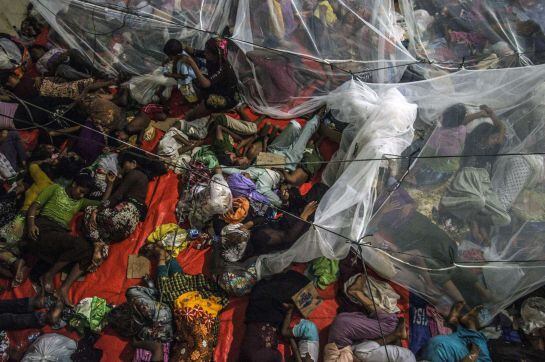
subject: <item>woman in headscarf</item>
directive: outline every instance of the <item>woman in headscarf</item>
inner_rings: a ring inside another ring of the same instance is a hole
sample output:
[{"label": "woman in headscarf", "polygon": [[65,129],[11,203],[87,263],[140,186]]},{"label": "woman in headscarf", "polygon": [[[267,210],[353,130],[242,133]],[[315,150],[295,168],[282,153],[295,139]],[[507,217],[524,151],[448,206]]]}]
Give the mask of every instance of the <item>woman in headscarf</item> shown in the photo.
[{"label": "woman in headscarf", "polygon": [[[216,113],[226,111],[236,106],[237,102],[237,78],[235,73],[227,58],[227,49],[228,43],[226,39],[218,38],[211,38],[206,42],[204,51],[195,50],[190,48],[183,49],[192,56],[180,56],[180,60],[192,68],[196,76],[197,85],[201,93],[200,97],[202,101],[186,115],[186,121],[190,121]],[[203,74],[193,57],[205,58],[206,63],[207,75]]]},{"label": "woman in headscarf", "polygon": [[88,207],[85,213],[84,221],[87,237],[94,242],[102,241],[107,244],[115,243],[123,240],[133,233],[140,221],[144,220],[146,213],[146,207],[145,202],[149,181],[155,177],[165,173],[166,169],[160,162],[149,160],[142,152],[126,151],[118,156],[118,161],[123,177],[116,185],[113,193],[109,196],[112,190],[110,186],[102,197],[107,200],[99,207]]}]

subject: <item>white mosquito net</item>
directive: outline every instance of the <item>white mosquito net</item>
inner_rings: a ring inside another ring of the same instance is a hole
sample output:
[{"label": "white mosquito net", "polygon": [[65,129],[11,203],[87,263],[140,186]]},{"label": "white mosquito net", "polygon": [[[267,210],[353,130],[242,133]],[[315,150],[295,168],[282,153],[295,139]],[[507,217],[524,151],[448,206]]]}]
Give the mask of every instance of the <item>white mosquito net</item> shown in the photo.
[{"label": "white mosquito net", "polygon": [[[208,0],[127,1],[31,0],[63,42],[84,52],[89,58],[114,73],[122,71],[142,75],[155,71],[164,58],[162,48],[168,38],[177,38],[198,48],[209,38],[229,27],[234,45],[228,57],[237,73],[244,100],[257,110],[279,118],[302,114],[326,104],[337,120],[347,123],[338,152],[323,173],[324,182],[331,186],[315,213],[315,225],[286,252],[260,257],[258,267],[261,277],[279,272],[295,261],[306,262],[320,256],[342,259],[355,244],[361,245],[366,261],[382,275],[414,290],[446,311],[451,302],[462,298],[471,304],[485,304],[491,314],[544,282],[545,188],[542,151],[545,135],[543,131],[545,66],[459,72],[420,82],[397,84],[407,65],[416,60],[401,44],[402,36],[391,1],[225,0],[220,2]],[[412,54],[426,60],[472,64],[505,49],[506,43],[511,51],[497,58],[501,62],[531,48],[535,52],[514,56],[517,64],[496,64],[485,69],[537,63],[542,31],[534,17],[543,13],[538,2],[527,1],[509,2],[506,13],[495,1],[462,2],[447,9],[447,13],[459,11],[452,21],[442,19],[443,1],[402,1]],[[486,39],[472,47],[458,45],[457,40],[472,41],[478,38],[467,24],[458,24],[458,17],[469,18]],[[522,41],[519,22],[535,30]],[[444,25],[454,27],[447,38],[439,32]],[[349,76],[364,71],[361,78],[375,83],[364,83]],[[395,155],[419,155],[427,158],[401,159]],[[494,124],[492,110],[505,127]],[[427,76],[439,75],[420,65]],[[458,68],[437,64],[449,72]]]},{"label": "white mosquito net", "polygon": [[415,61],[402,44],[403,30],[398,24],[392,1],[344,0],[333,1],[299,0],[227,0],[221,1],[201,0],[131,0],[31,0],[37,10],[52,26],[61,39],[71,47],[83,51],[90,59],[114,72],[122,71],[141,75],[154,71],[165,58],[162,47],[169,38],[177,38],[188,44],[201,49],[208,38],[220,34],[227,28],[232,35],[233,45],[228,56],[239,78],[241,92],[246,102],[258,111],[284,118],[302,113],[307,110],[298,106],[309,98],[326,94],[350,78],[350,71],[374,82],[396,82],[400,80],[406,65]]},{"label": "white mosquito net", "polygon": [[[344,132],[339,150],[323,173],[323,181],[331,187],[322,200],[315,215],[315,225],[287,251],[260,257],[258,266],[262,277],[279,272],[293,262],[306,262],[322,255],[334,259],[344,258],[355,240],[362,247],[364,258],[380,274],[419,293],[447,313],[452,301],[463,300],[472,305],[485,304],[484,319],[545,282],[545,247],[543,242],[545,227],[544,147],[545,66],[482,71],[462,71],[430,80],[401,84],[365,84],[358,81],[347,82],[329,95],[314,101],[327,104],[338,120],[349,124]],[[395,155],[423,157],[409,160]]]},{"label": "white mosquito net", "polygon": [[402,10],[409,40],[409,49],[416,58],[433,62],[433,66],[420,65],[411,67],[428,77],[458,70],[462,66],[468,69],[488,69],[520,66],[543,63],[545,56],[545,38],[544,34],[545,6],[541,0],[479,0],[475,1],[457,0],[399,0]]}]

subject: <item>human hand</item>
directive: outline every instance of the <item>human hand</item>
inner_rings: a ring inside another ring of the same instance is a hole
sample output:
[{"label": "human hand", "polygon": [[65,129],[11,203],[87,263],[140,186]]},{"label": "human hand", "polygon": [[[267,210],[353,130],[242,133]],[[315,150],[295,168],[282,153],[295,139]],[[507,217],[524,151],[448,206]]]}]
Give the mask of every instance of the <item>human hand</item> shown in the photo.
[{"label": "human hand", "polygon": [[480,108],[485,114],[491,116],[489,115],[493,114],[493,111],[489,106],[485,105],[481,105]]},{"label": "human hand", "polygon": [[88,225],[90,229],[96,229],[97,227],[97,220],[96,222],[97,214],[97,209],[94,209],[91,214],[89,220],[89,225]]},{"label": "human hand", "polygon": [[39,228],[36,226],[34,221],[33,218],[30,218],[28,222],[27,229],[28,227],[28,234],[31,239],[35,241],[36,241],[39,235]]},{"label": "human hand", "polygon": [[311,216],[314,214],[318,206],[318,202],[316,201],[312,201],[305,206],[300,216],[300,217],[306,221]]},{"label": "human hand", "polygon": [[108,172],[106,176],[106,180],[108,184],[113,184],[117,178],[117,176],[112,172]]}]

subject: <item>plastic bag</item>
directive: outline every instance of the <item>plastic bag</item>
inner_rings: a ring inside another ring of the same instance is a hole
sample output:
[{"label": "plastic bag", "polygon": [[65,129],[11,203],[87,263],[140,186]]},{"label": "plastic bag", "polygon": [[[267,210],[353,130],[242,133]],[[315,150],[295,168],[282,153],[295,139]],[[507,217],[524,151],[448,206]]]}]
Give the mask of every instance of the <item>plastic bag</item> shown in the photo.
[{"label": "plastic bag", "polygon": [[169,98],[172,91],[172,87],[177,84],[175,78],[164,77],[163,72],[165,71],[163,67],[158,68],[150,74],[134,77],[127,83],[131,92],[132,98],[142,105],[145,105],[153,102],[159,87],[164,86],[165,88],[162,94],[165,98]]},{"label": "plastic bag", "polygon": [[71,356],[75,351],[77,347],[77,345],[75,341],[67,337],[53,333],[51,334],[46,334],[39,337],[29,348],[22,361],[26,362],[33,361],[45,361],[68,362],[72,361]]},{"label": "plastic bag", "polygon": [[11,69],[18,66],[22,64],[22,55],[20,49],[17,44],[12,41],[8,38],[2,37],[0,40],[0,49],[3,51],[0,51],[0,70],[6,70]]},{"label": "plastic bag", "polygon": [[225,179],[222,175],[217,174],[212,177],[210,185],[210,198],[208,202],[208,206],[210,211],[214,214],[218,214],[222,215],[232,208],[232,196],[231,191]]}]

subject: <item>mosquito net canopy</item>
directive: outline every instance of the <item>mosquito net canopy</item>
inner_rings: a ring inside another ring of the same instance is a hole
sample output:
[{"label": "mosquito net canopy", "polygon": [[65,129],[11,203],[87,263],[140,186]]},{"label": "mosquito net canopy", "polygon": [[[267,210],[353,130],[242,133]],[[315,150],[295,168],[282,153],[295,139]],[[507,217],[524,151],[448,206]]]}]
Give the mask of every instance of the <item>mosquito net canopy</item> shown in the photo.
[{"label": "mosquito net canopy", "polygon": [[350,78],[350,72],[358,74],[372,82],[396,82],[401,78],[406,64],[414,62],[414,58],[402,44],[403,31],[397,22],[392,0],[377,1],[255,0],[227,0],[223,1],[165,0],[133,1],[115,0],[31,0],[36,8],[52,26],[60,38],[71,47],[83,51],[90,59],[114,72],[127,72],[141,75],[154,71],[165,59],[162,49],[168,39],[175,38],[197,48],[202,48],[208,37],[231,34],[229,58],[239,78],[241,92],[247,102],[256,109],[277,117],[286,117],[303,111],[296,107],[309,98],[326,94]]},{"label": "mosquito net canopy", "polygon": [[[391,1],[211,0],[101,1],[31,0],[64,43],[85,53],[91,60],[114,73],[125,72],[142,75],[158,70],[165,57],[161,50],[168,39],[177,38],[194,47],[202,47],[209,37],[231,33],[229,59],[237,74],[242,96],[255,110],[277,117],[297,116],[325,104],[337,120],[347,124],[338,152],[324,170],[323,181],[331,187],[316,210],[314,225],[289,251],[260,257],[257,267],[261,276],[279,273],[293,261],[306,262],[322,255],[336,260],[346,256],[351,247],[360,248],[366,261],[381,275],[413,289],[446,311],[451,302],[462,299],[471,305],[484,304],[490,315],[522,295],[543,284],[545,213],[544,162],[545,66],[507,68],[503,66],[537,64],[543,33],[539,1],[401,1],[412,54],[402,46],[402,34]],[[414,63],[416,56],[427,61],[475,64],[493,59],[495,54],[497,63],[486,70],[450,72],[458,68],[440,64],[430,65],[448,74],[420,82],[398,84],[407,64]]]},{"label": "mosquito net canopy", "polygon": [[469,69],[491,69],[544,63],[545,57],[545,38],[544,34],[545,6],[542,1],[532,0],[479,0],[475,1],[457,0],[401,0],[400,2],[406,26],[410,50],[417,58],[429,62],[434,62],[433,66],[419,65],[414,67],[427,77],[446,72],[456,71],[462,66]]},{"label": "mosquito net canopy", "polygon": [[306,262],[323,255],[336,260],[345,257],[351,247],[361,248],[366,261],[384,277],[395,281],[422,295],[447,312],[453,301],[464,300],[471,305],[486,305],[484,319],[545,282],[545,253],[543,239],[545,227],[544,148],[545,66],[482,71],[463,71],[426,81],[400,84],[365,84],[358,81],[347,82],[330,94],[314,101],[327,105],[338,120],[349,124],[343,133],[340,149],[324,170],[323,181],[331,187],[322,200],[315,215],[314,226],[286,252],[260,257],[259,268],[262,276],[280,272],[293,261]]}]

